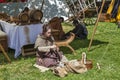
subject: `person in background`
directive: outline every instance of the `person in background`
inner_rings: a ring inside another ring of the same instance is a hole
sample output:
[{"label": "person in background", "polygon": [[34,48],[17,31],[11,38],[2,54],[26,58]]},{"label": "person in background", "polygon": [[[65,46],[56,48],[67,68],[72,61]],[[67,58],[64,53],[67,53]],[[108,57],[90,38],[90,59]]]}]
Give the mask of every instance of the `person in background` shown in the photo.
[{"label": "person in background", "polygon": [[63,38],[66,39],[70,34],[70,32],[74,33],[76,37],[78,37],[80,39],[87,39],[88,32],[86,27],[83,23],[79,23],[78,20],[73,20],[74,29],[65,34]]},{"label": "person in background", "polygon": [[56,17],[52,18],[49,22],[49,26],[50,25],[52,29],[59,30],[58,40],[61,40],[62,36],[66,34],[65,33],[62,27],[62,24],[60,23],[64,22],[64,18],[62,17]]},{"label": "person in background", "polygon": [[36,57],[36,64],[40,66],[49,67],[57,66],[59,63],[63,58],[64,57],[62,52],[58,50],[60,49],[54,44],[54,40],[51,34],[51,27],[48,25],[44,25],[43,28],[43,33],[39,35],[38,36],[35,43],[35,49],[37,50]]}]

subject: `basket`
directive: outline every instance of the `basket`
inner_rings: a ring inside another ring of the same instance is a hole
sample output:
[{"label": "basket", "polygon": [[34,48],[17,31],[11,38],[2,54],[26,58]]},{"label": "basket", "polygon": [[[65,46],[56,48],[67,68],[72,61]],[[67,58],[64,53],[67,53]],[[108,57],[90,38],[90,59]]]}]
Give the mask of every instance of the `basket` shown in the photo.
[{"label": "basket", "polygon": [[93,68],[93,64],[92,60],[86,60],[86,64],[85,64],[88,70]]}]

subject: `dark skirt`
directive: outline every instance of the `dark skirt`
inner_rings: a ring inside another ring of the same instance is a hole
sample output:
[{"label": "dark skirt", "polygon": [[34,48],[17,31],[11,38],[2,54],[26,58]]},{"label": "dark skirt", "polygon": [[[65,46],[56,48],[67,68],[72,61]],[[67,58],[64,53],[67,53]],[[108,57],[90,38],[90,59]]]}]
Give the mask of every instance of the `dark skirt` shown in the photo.
[{"label": "dark skirt", "polygon": [[37,51],[36,56],[37,56],[36,59],[36,64],[41,66],[50,67],[57,66],[58,63],[59,65],[59,61],[61,61],[63,53],[62,52],[54,51],[47,52],[45,53]]}]

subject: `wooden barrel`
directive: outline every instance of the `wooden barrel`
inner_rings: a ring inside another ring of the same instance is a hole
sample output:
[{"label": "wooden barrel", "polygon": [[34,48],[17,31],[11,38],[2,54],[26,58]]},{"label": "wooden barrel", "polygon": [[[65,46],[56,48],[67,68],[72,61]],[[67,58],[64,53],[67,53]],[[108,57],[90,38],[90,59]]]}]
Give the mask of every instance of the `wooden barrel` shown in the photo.
[{"label": "wooden barrel", "polygon": [[29,13],[31,23],[32,22],[41,22],[41,20],[43,16],[43,14],[41,10],[35,9],[36,10],[31,10]]},{"label": "wooden barrel", "polygon": [[28,13],[20,13],[18,16],[19,20],[21,24],[25,24],[29,23],[29,17]]}]

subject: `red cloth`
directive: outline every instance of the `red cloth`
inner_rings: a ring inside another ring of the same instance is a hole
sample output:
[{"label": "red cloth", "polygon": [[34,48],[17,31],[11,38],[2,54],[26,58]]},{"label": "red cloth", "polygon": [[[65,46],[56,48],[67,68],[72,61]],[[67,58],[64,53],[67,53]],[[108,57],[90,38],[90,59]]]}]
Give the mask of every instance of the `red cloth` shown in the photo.
[{"label": "red cloth", "polygon": [[0,0],[0,3],[5,3],[7,1],[5,0]]},{"label": "red cloth", "polygon": [[[6,3],[8,1],[4,0],[0,0],[0,3]],[[22,2],[27,2],[27,0],[19,0]]]},{"label": "red cloth", "polygon": [[27,0],[21,0],[21,2],[27,2]]}]

